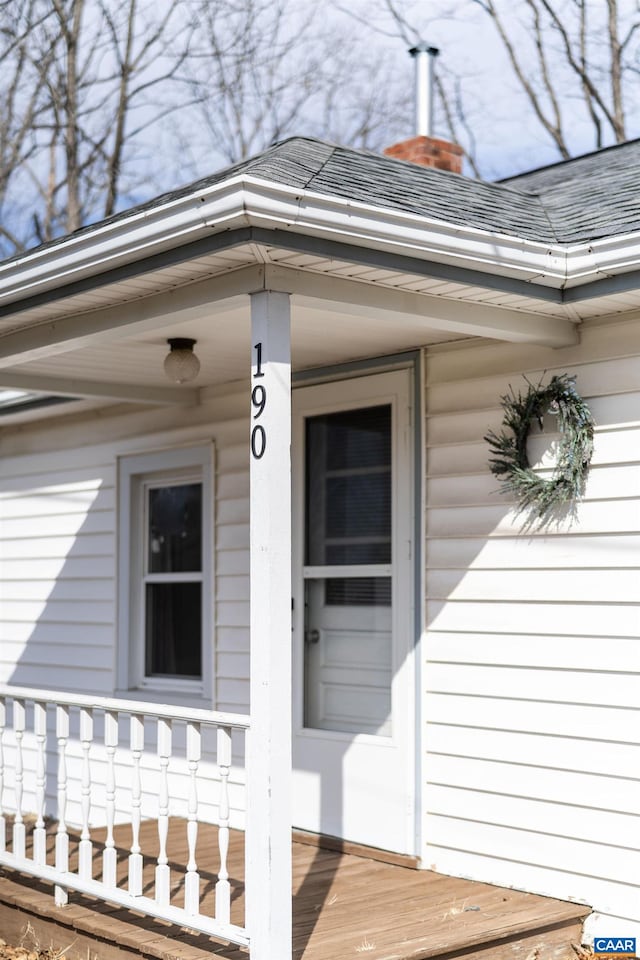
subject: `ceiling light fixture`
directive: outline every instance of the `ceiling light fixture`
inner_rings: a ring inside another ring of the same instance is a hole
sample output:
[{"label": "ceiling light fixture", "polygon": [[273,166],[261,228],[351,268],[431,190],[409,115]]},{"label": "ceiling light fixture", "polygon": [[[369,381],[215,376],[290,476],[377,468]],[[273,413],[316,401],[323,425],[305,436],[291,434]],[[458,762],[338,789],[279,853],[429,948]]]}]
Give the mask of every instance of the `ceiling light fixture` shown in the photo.
[{"label": "ceiling light fixture", "polygon": [[189,338],[171,338],[167,340],[170,350],[164,361],[164,371],[169,379],[180,384],[190,382],[196,378],[200,370],[200,362],[193,349],[197,341]]}]

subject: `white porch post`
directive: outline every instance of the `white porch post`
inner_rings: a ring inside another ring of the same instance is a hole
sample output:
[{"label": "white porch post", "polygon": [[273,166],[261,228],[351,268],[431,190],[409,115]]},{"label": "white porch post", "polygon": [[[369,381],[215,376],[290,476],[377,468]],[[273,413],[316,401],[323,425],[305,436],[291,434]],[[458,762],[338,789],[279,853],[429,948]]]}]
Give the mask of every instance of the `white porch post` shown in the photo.
[{"label": "white porch post", "polygon": [[291,384],[289,294],[268,291],[251,294],[252,346],[251,366],[250,483],[250,639],[251,661],[250,692],[250,731],[247,768],[246,922],[251,940],[251,960],[288,960],[292,953],[291,818]]}]

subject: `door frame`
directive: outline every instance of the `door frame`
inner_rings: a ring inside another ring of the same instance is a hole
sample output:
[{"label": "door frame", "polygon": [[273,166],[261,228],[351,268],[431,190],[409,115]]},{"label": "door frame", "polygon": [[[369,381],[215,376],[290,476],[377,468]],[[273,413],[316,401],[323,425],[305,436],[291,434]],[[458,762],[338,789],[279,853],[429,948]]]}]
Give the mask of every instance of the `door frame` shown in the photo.
[{"label": "door frame", "polygon": [[[346,364],[333,371],[312,371],[296,379],[296,396],[304,389],[305,399],[303,410],[298,409],[294,397],[292,418],[293,518],[294,540],[292,550],[293,632],[293,736],[312,741],[317,738],[340,741],[353,740],[354,734],[304,728],[304,638],[305,419],[311,416],[392,402],[394,432],[394,466],[401,480],[393,486],[393,663],[392,680],[394,720],[393,745],[401,744],[405,766],[403,789],[406,799],[406,851],[417,856],[420,852],[422,813],[420,805],[422,774],[421,745],[420,653],[424,604],[422,600],[423,575],[421,571],[423,519],[421,495],[423,468],[421,418],[416,416],[422,394],[422,369],[420,352],[402,356],[402,362],[367,361],[362,364]],[[356,738],[371,742],[383,739],[359,733]],[[399,413],[399,398],[406,407],[406,416]],[[396,692],[402,686],[402,699]],[[339,387],[340,399],[334,398]]]}]

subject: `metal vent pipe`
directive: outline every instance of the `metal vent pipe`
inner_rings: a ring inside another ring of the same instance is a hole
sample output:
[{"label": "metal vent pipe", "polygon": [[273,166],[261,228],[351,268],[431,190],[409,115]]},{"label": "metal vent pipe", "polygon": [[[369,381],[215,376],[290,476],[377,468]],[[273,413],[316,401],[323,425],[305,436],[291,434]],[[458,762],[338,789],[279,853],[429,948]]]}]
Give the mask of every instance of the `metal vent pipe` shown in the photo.
[{"label": "metal vent pipe", "polygon": [[430,45],[424,41],[421,41],[408,51],[416,62],[416,134],[420,136],[432,136],[433,96],[433,78],[435,57],[439,55],[439,49]]}]

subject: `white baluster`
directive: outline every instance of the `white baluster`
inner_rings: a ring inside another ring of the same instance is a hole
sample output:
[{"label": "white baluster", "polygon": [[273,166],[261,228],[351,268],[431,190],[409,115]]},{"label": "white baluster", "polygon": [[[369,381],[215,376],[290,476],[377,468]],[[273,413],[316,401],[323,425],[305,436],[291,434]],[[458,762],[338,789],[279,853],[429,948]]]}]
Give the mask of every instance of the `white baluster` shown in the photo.
[{"label": "white baluster", "polygon": [[80,712],[80,737],[82,753],[81,804],[82,826],[81,837],[79,845],[79,877],[88,880],[92,879],[92,865],[93,851],[90,833],[91,785],[90,752],[93,735],[93,712],[91,708],[81,707]]},{"label": "white baluster", "polygon": [[172,749],[172,723],[170,719],[158,718],[157,727],[157,749],[160,765],[160,777],[158,819],[159,853],[155,873],[155,892],[156,902],[160,905],[168,905],[170,901],[170,871],[167,854],[167,842],[169,819],[168,767]]},{"label": "white baluster", "polygon": [[197,777],[198,767],[201,755],[201,742],[200,723],[187,722],[187,757],[189,773],[188,820],[187,825],[188,859],[185,880],[185,909],[189,914],[199,914],[200,885],[196,859],[196,847],[198,827],[197,818],[198,809],[197,788]]},{"label": "white baluster", "polygon": [[129,860],[129,868],[128,883],[129,893],[134,896],[142,896],[143,859],[139,839],[141,816],[141,783],[140,764],[144,743],[144,719],[142,715],[132,715],[130,726],[130,745],[133,765],[132,776],[132,808],[131,812],[132,828],[132,842]]},{"label": "white baluster", "polygon": [[36,820],[33,837],[33,853],[34,861],[40,865],[46,865],[46,833],[44,817],[45,813],[46,753],[46,726],[47,718],[46,703],[34,702],[34,731],[36,739]]},{"label": "white baluster", "polygon": [[115,776],[115,755],[118,742],[118,715],[116,711],[106,711],[104,717],[104,740],[107,759],[106,782],[106,810],[107,832],[103,854],[102,869],[102,880],[106,887],[115,889],[117,881],[117,853],[114,840],[115,798],[116,783]]},{"label": "white baluster", "polygon": [[14,699],[13,706],[14,729],[16,744],[15,775],[15,796],[16,810],[13,831],[13,852],[15,856],[21,858],[25,858],[25,827],[23,819],[23,798],[24,776],[23,739],[26,726],[26,714],[25,699]]},{"label": "white baluster", "polygon": [[218,727],[217,732],[217,763],[220,779],[220,786],[218,843],[219,847],[220,865],[215,891],[215,918],[223,922],[230,922],[230,887],[227,860],[229,844],[229,795],[228,784],[232,755],[232,731],[230,727]]},{"label": "white baluster", "polygon": [[0,702],[0,852],[6,851],[6,823],[3,804],[4,784],[4,733],[6,722],[6,701],[4,697],[0,697]]},{"label": "white baluster", "polygon": [[[69,707],[65,705],[56,705],[56,735],[58,747],[58,823],[55,846],[55,864],[57,873],[67,873],[69,858],[68,851],[68,835],[66,825],[67,788],[66,749],[69,736]],[[57,906],[65,906],[68,901],[67,889],[56,884],[55,891],[55,902]]]}]

